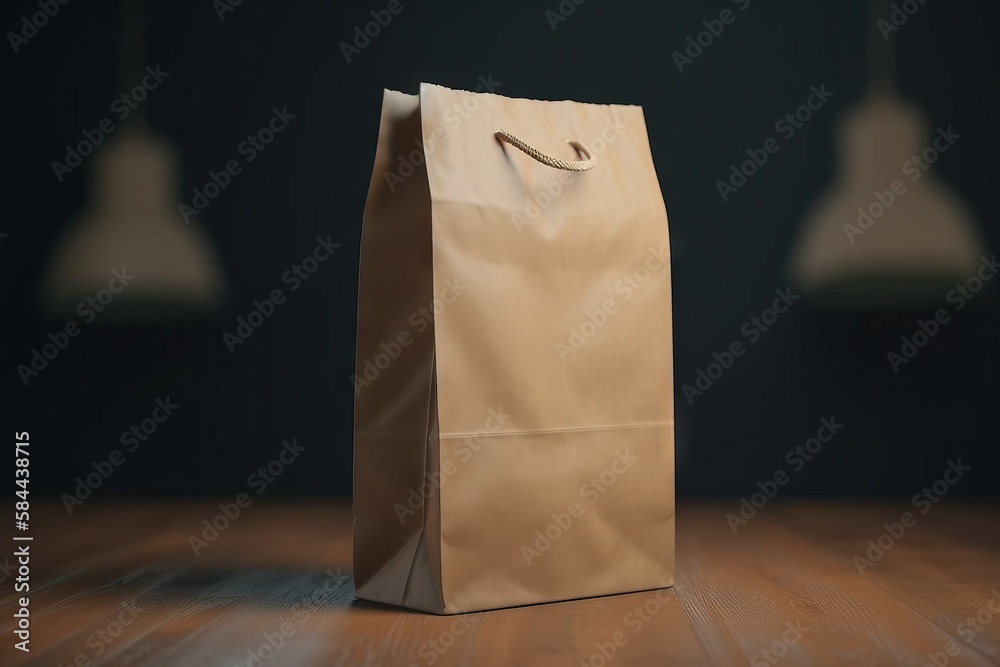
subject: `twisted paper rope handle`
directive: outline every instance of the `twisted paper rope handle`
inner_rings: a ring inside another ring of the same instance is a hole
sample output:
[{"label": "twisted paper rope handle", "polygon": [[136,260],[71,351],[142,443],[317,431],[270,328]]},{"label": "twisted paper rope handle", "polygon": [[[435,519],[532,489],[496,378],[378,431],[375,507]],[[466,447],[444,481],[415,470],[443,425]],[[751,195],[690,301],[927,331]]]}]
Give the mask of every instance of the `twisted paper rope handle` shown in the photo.
[{"label": "twisted paper rope handle", "polygon": [[495,137],[501,142],[505,142],[520,150],[537,161],[547,166],[570,171],[586,171],[592,169],[596,166],[596,160],[590,151],[578,141],[566,141],[586,159],[578,161],[569,161],[551,157],[543,153],[502,129],[495,133]]}]

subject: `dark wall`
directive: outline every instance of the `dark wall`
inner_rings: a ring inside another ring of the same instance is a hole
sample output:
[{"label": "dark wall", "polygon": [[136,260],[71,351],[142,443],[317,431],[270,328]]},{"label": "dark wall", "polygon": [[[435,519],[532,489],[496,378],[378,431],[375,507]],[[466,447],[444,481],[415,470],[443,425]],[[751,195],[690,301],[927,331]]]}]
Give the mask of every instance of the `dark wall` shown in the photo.
[{"label": "dark wall", "polygon": [[[349,494],[351,482],[352,374],[360,223],[376,139],[382,88],[414,92],[422,80],[470,90],[490,76],[505,96],[643,105],[660,182],[670,215],[673,258],[679,492],[745,494],[786,464],[785,453],[815,434],[822,418],[834,416],[845,428],[781,490],[788,493],[910,494],[941,476],[950,457],[971,466],[956,493],[996,492],[997,304],[989,294],[977,299],[896,375],[885,355],[934,308],[850,316],[796,305],[692,405],[679,392],[722,351],[788,282],[784,270],[795,232],[808,206],[836,174],[833,130],[839,112],[865,93],[866,10],[862,2],[765,1],[692,3],[587,1],[553,31],[544,12],[559,3],[402,2],[403,10],[348,64],[339,45],[386,2],[244,2],[220,19],[211,3],[149,2],[147,62],[170,73],[143,105],[149,124],[180,147],[185,183],[179,202],[237,155],[237,144],[266,124],[275,106],[297,117],[199,216],[219,252],[231,291],[223,313],[208,323],[92,325],[25,387],[16,369],[65,322],[40,314],[37,287],[54,235],[88,205],[87,164],[58,183],[49,164],[108,112],[109,102],[122,92],[117,69],[118,15],[115,3],[69,3],[17,52],[4,44],[6,214],[2,223],[4,432],[30,430],[34,446],[34,491],[62,495],[120,444],[121,433],[150,415],[158,398],[168,397],[181,407],[100,486],[99,493],[232,493],[246,489],[248,475],[277,456],[283,439],[294,438],[308,449],[273,485],[273,493]],[[990,250],[998,246],[996,41],[993,3],[965,1],[925,3],[898,32],[898,87],[925,108],[933,127],[951,125],[966,137],[935,166],[937,174],[960,192],[979,222]],[[715,187],[734,163],[773,134],[774,123],[823,83],[835,95],[740,191],[723,203]],[[281,275],[313,249],[317,235],[329,235],[342,246],[232,355],[221,338],[257,300],[282,284]],[[738,17],[682,74],[670,56],[728,6]],[[16,31],[35,2],[6,2],[0,27]]]}]

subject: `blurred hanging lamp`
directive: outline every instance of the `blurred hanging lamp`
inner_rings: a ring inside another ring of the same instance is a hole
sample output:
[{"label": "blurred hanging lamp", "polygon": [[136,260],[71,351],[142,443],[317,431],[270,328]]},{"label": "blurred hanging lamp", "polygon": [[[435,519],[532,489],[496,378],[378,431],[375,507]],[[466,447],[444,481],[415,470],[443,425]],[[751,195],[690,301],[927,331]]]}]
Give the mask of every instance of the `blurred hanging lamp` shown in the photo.
[{"label": "blurred hanging lamp", "polygon": [[978,229],[962,200],[936,178],[930,164],[956,141],[944,129],[930,135],[927,120],[917,107],[902,100],[894,89],[895,32],[884,38],[877,22],[889,19],[888,0],[869,0],[868,53],[869,90],[865,99],[841,117],[838,132],[839,178],[814,202],[799,231],[787,269],[794,289],[813,302],[842,309],[901,308],[939,304],[948,290],[974,273],[985,250]]},{"label": "blurred hanging lamp", "polygon": [[[56,243],[41,284],[42,307],[51,315],[61,317],[73,316],[79,303],[106,290],[115,270],[133,277],[123,289],[117,280],[113,286],[120,290],[101,312],[101,321],[202,318],[217,310],[225,291],[224,278],[211,241],[195,219],[188,224],[181,216],[176,198],[180,182],[177,154],[170,144],[150,133],[140,107],[132,111],[124,126],[114,130],[94,156],[92,196],[95,204],[71,225]],[[146,57],[144,3],[120,0],[121,40],[119,51],[120,90],[126,91],[142,80]]]}]

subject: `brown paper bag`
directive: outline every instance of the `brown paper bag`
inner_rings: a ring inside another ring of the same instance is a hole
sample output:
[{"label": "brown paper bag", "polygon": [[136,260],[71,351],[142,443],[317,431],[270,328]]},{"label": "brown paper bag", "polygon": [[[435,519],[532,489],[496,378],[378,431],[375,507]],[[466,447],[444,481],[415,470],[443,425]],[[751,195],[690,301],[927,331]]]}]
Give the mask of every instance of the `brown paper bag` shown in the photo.
[{"label": "brown paper bag", "polygon": [[505,98],[422,84],[418,97],[385,90],[374,168],[364,214],[358,311],[354,475],[354,579],[358,598],[440,613],[456,613],[672,586],[674,562],[673,374],[668,227],[640,107]]}]

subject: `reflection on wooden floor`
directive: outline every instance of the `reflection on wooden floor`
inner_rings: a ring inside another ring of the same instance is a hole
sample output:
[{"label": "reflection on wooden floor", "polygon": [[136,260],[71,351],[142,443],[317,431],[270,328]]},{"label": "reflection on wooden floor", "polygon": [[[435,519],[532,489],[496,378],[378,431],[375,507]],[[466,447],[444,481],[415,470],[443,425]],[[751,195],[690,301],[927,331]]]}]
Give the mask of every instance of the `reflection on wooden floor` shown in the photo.
[{"label": "reflection on wooden floor", "polygon": [[[681,500],[678,515],[678,583],[674,589],[442,618],[355,601],[350,576],[350,508],[342,501],[256,501],[216,535],[201,523],[219,514],[218,501],[91,501],[68,515],[60,503],[35,504],[33,518],[30,656],[13,649],[14,573],[4,562],[1,664],[157,666],[438,665],[801,665],[1000,665],[1000,503],[944,499],[923,516],[908,503],[792,500],[773,501],[733,534],[725,514],[738,511],[737,500]],[[916,524],[894,538],[895,524],[905,510],[916,513]],[[195,557],[191,535],[203,540]]]}]

